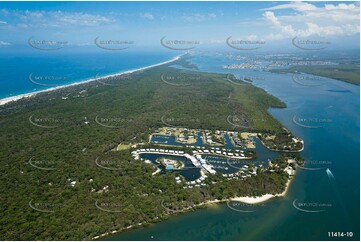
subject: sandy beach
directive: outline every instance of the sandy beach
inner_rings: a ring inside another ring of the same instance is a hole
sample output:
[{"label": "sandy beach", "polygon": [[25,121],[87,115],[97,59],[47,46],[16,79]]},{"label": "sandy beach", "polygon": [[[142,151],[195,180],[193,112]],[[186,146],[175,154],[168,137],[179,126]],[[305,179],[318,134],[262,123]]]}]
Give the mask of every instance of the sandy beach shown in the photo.
[{"label": "sandy beach", "polygon": [[238,197],[230,199],[233,201],[236,201],[249,204],[255,204],[264,202],[274,197],[275,197],[275,195],[269,194],[265,194],[265,195],[258,197]]},{"label": "sandy beach", "polygon": [[286,195],[290,186],[292,179],[289,179],[286,184],[286,186],[285,190],[281,193],[273,195],[274,194],[266,194],[261,196],[255,197],[234,197],[236,198],[217,200],[219,199],[211,200],[210,200],[204,203],[198,204],[198,206],[206,205],[224,202],[235,201],[236,201],[249,204],[255,204],[264,202],[272,198],[277,197],[281,197]]},{"label": "sandy beach", "polygon": [[[272,198],[277,197],[284,196],[286,195],[290,185],[292,179],[289,179],[286,184],[286,188],[285,189],[282,193],[274,195],[270,194],[266,194],[262,196],[256,197],[236,197],[236,198],[217,200],[219,199],[209,200],[196,205],[195,207],[200,207],[200,206],[216,204],[224,202],[236,201],[248,204],[256,204],[264,202]],[[117,231],[114,231],[111,233],[115,233],[130,229],[131,228],[135,227],[137,225],[131,225],[124,229],[121,229]],[[92,240],[95,240],[105,236],[109,235],[109,233],[105,233],[98,236],[93,237]],[[186,212],[188,210],[192,208],[192,207],[184,209],[183,208],[182,212]],[[138,224],[139,227],[143,224]]]},{"label": "sandy beach", "polygon": [[34,92],[27,93],[0,99],[0,106],[5,104],[11,102],[19,100],[23,98],[29,98],[34,96],[40,93],[44,93],[65,88],[79,85],[88,83],[102,79],[107,78],[116,77],[118,76],[132,74],[132,73],[144,70],[163,65],[168,64],[175,61],[179,59],[182,55],[179,55],[167,61],[152,65],[136,69],[125,71],[119,73],[98,77],[100,78],[93,78],[83,81],[73,83],[56,87],[51,88]]},{"label": "sandy beach", "polygon": [[257,197],[238,197],[230,199],[230,200],[235,201],[237,201],[249,204],[255,204],[264,202],[272,198],[277,197],[281,197],[286,195],[290,186],[291,182],[293,178],[287,181],[285,190],[281,193],[273,195],[271,194],[267,194]]}]

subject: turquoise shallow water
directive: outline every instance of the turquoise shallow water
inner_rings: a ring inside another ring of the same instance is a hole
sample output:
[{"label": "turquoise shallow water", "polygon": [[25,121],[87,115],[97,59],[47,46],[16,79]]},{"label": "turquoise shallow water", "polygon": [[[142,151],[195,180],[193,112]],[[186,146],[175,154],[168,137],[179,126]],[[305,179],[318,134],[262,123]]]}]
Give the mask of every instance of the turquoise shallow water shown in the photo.
[{"label": "turquoise shallow water", "polygon": [[[255,207],[256,212],[248,213],[242,213],[232,210],[225,204],[216,205],[209,208],[177,216],[165,221],[143,228],[134,229],[105,238],[111,240],[359,240],[360,214],[359,174],[360,166],[360,125],[359,102],[360,94],[359,87],[339,81],[328,79],[320,86],[313,87],[300,85],[294,82],[291,74],[275,74],[266,72],[250,70],[223,70],[222,65],[228,61],[219,56],[212,58],[211,55],[204,56],[198,55],[191,60],[198,65],[201,71],[232,73],[239,76],[255,76],[253,84],[264,89],[271,94],[279,98],[287,104],[288,108],[284,109],[269,109],[270,113],[276,117],[283,125],[305,141],[305,148],[301,154],[305,158],[307,167],[320,168],[316,170],[304,170],[298,169],[296,176],[291,185],[286,197],[276,198],[266,202],[264,207]],[[328,232],[353,232],[353,237],[343,237],[333,238],[328,236]],[[309,210],[325,210],[317,213],[310,213],[297,210],[293,205]],[[301,125],[310,126],[321,126],[317,128],[308,128]],[[332,172],[328,175],[327,168]],[[298,121],[300,125],[296,124],[294,120]]]}]

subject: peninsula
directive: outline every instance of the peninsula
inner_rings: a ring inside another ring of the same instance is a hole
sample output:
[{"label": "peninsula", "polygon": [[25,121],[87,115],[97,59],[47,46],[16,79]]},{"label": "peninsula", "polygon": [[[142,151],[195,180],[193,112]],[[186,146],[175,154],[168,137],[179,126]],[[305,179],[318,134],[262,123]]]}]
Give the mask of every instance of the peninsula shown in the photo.
[{"label": "peninsula", "polygon": [[[129,228],[166,219],[177,212],[198,208],[210,203],[236,200],[247,203],[261,202],[272,197],[284,195],[290,181],[295,174],[296,164],[302,165],[302,158],[295,154],[303,149],[303,141],[291,134],[267,111],[269,107],[284,108],[285,103],[247,82],[237,85],[229,81],[232,76],[221,74],[192,71],[193,67],[188,61],[189,55],[174,60],[127,73],[129,78],[121,78],[124,74],[78,84],[37,93],[26,98],[17,98],[0,106],[1,133],[2,147],[0,158],[4,172],[2,192],[8,196],[3,202],[4,206],[22,208],[12,210],[1,217],[6,240],[19,239],[16,234],[24,234],[23,240],[68,240],[94,239]],[[279,153],[277,157],[255,162],[259,154],[257,150],[257,140],[270,149],[275,149]],[[39,223],[62,224],[62,231],[53,231],[51,226],[45,231],[38,227]],[[16,226],[8,221],[27,217],[26,226]],[[56,216],[44,216],[33,207],[41,211],[49,211]],[[10,161],[17,165],[9,166],[3,161]],[[186,68],[182,69],[173,68],[175,64]]]}]

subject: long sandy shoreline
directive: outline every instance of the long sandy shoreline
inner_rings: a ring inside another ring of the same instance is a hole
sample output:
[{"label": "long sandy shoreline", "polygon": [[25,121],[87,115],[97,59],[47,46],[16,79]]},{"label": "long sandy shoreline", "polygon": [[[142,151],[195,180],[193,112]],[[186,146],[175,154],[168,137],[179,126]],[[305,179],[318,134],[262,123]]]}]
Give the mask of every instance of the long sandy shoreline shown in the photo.
[{"label": "long sandy shoreline", "polygon": [[132,73],[144,70],[163,65],[168,64],[177,60],[184,54],[181,54],[167,61],[166,61],[156,64],[131,70],[121,72],[104,76],[97,78],[93,78],[83,81],[81,81],[65,85],[55,87],[47,89],[34,92],[27,93],[13,96],[1,99],[0,100],[0,106],[1,106],[7,103],[19,100],[23,98],[27,98],[32,97],[40,93],[44,93],[53,91],[69,87],[75,86],[92,82],[102,79],[107,78],[115,77],[123,75],[132,74]]},{"label": "long sandy shoreline", "polygon": [[[294,175],[293,177],[288,179],[285,190],[281,193],[273,195],[271,194],[266,194],[261,196],[255,197],[238,197],[227,199],[218,200],[218,199],[213,200],[209,200],[203,203],[198,204],[194,206],[195,207],[199,207],[201,206],[214,204],[228,202],[232,201],[236,201],[248,204],[256,204],[264,202],[276,197],[282,197],[286,195],[290,186],[291,182],[294,178]],[[115,230],[111,232],[104,233],[100,235],[93,237],[92,240],[96,240],[109,235],[112,234],[119,233],[137,226],[138,225],[131,225],[127,227],[119,230]],[[179,211],[181,212],[185,212],[188,210],[192,209],[193,207],[192,207]],[[138,226],[142,226],[144,224],[140,223],[139,222]]]},{"label": "long sandy shoreline", "polygon": [[249,204],[255,204],[264,202],[272,198],[278,197],[282,197],[286,195],[290,185],[293,178],[287,181],[285,190],[281,193],[273,195],[271,194],[267,194],[257,197],[238,197],[230,199],[230,200],[235,201],[237,201]]}]

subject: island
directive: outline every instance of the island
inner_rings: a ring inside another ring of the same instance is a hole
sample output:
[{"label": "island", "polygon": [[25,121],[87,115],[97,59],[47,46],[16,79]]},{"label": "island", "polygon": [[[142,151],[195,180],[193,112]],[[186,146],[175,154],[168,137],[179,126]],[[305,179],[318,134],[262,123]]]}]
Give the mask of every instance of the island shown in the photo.
[{"label": "island", "polygon": [[[341,64],[337,65],[316,65],[296,66],[292,66],[286,69],[275,69],[271,72],[282,73],[293,73],[295,74],[306,73],[327,78],[330,78],[342,81],[356,85],[360,85],[360,69],[359,64]],[[312,81],[317,84],[322,84],[322,79],[317,81]]]}]

